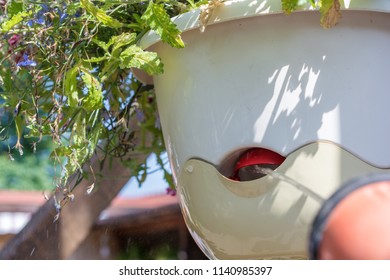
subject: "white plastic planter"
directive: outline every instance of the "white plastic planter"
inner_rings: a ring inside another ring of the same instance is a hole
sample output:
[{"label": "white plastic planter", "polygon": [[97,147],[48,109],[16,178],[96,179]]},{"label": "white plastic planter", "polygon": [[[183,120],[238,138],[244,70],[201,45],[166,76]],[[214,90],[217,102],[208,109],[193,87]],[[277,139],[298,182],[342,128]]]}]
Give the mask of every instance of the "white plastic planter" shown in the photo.
[{"label": "white plastic planter", "polygon": [[[165,65],[165,73],[152,78],[138,74],[144,81],[155,85],[160,116],[165,140],[180,197],[183,214],[189,229],[198,244],[210,258],[229,259],[268,258],[306,258],[308,232],[313,219],[321,205],[320,197],[326,199],[344,182],[354,177],[371,171],[390,172],[390,78],[390,1],[346,1],[340,23],[328,31],[320,27],[318,11],[301,11],[287,16],[281,12],[280,0],[228,2],[213,11],[213,15],[204,33],[199,32],[199,10],[179,16],[175,21],[184,32],[182,37],[187,46],[180,51],[158,41],[152,33],[141,42],[143,46],[158,53]],[[239,182],[228,179],[240,154],[250,147],[261,147],[274,151],[287,158],[277,170],[279,176],[267,176],[253,181]],[[307,187],[317,196],[311,197],[294,186],[294,181]]]}]

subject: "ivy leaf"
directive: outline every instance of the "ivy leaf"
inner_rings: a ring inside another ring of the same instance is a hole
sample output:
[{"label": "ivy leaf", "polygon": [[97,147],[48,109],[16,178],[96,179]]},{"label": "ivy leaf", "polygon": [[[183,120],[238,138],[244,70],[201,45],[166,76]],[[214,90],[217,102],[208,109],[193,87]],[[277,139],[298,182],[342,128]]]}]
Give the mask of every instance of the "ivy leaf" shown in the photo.
[{"label": "ivy leaf", "polygon": [[79,96],[77,85],[78,66],[76,66],[68,70],[68,71],[65,76],[64,84],[65,88],[65,95],[66,95],[68,99],[67,100],[69,106],[73,108],[78,108],[79,98],[78,94]]},{"label": "ivy leaf", "polygon": [[179,48],[184,48],[184,43],[180,36],[180,31],[177,27],[171,20],[169,16],[164,8],[163,4],[156,4],[152,1],[150,1],[148,6],[144,14],[142,15],[141,19],[145,21],[148,26],[153,30],[161,37],[162,41],[167,43],[174,47]]},{"label": "ivy leaf", "polygon": [[100,83],[97,79],[86,70],[82,69],[83,74],[82,78],[86,87],[88,90],[88,94],[83,100],[83,108],[88,112],[98,109],[102,108],[103,104],[103,95]]},{"label": "ivy leaf", "polygon": [[118,28],[122,27],[122,23],[117,20],[106,14],[104,10],[100,9],[94,5],[91,1],[87,0],[80,0],[81,3],[87,11],[93,15],[97,20],[106,25],[113,28]]},{"label": "ivy leaf", "polygon": [[321,25],[325,28],[330,28],[336,25],[341,17],[340,5],[340,1],[338,0],[323,0],[318,4],[320,5],[321,21],[320,19]]},{"label": "ivy leaf", "polygon": [[1,26],[1,32],[5,32],[4,33],[9,31],[16,25],[23,21],[25,17],[29,16],[32,13],[30,12],[20,12],[18,13],[10,18],[10,19],[4,22],[3,23]]},{"label": "ivy leaf", "polygon": [[153,52],[144,51],[139,46],[133,45],[123,51],[120,55],[120,59],[121,63],[120,63],[119,67],[123,69],[126,68],[135,68],[142,69],[150,75],[160,74],[163,73],[163,65],[157,54]]}]

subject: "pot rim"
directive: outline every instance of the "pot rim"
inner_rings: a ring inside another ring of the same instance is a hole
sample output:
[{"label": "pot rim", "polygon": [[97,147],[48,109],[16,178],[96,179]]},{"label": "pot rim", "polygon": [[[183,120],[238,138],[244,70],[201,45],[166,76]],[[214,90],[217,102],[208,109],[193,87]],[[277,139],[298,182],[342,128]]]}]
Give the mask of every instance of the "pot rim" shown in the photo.
[{"label": "pot rim", "polygon": [[[282,7],[281,0],[228,0],[223,2],[223,4],[214,9],[207,23],[207,26],[237,20],[243,18],[249,18],[263,15],[280,14],[284,13]],[[359,11],[366,11],[390,13],[390,0],[340,0],[342,10]],[[177,16],[173,18],[173,21],[181,32],[184,32],[201,28],[200,18],[202,7]],[[143,49],[147,49],[160,42],[161,38],[153,31],[148,31],[137,44]],[[153,84],[153,78],[145,72],[139,69],[132,69],[133,74],[141,81],[146,84]],[[295,12],[315,11],[311,5],[308,5]],[[320,15],[318,15],[318,25],[320,25]]]},{"label": "pot rim", "polygon": [[[248,18],[262,15],[277,14],[284,13],[281,4],[281,0],[230,0],[228,1],[224,1],[222,5],[216,7],[207,23],[207,26],[220,23],[236,20],[242,18]],[[341,0],[342,10],[361,11],[368,11],[390,13],[390,1],[386,0],[373,0],[369,1],[365,0]],[[202,8],[199,8],[174,17],[173,21],[182,32],[189,31],[201,27],[200,16]],[[139,46],[146,49],[161,41],[160,37],[153,31],[150,31],[144,35],[139,42]],[[309,5],[295,12],[308,11],[316,11]],[[320,19],[317,23],[320,24]]]}]

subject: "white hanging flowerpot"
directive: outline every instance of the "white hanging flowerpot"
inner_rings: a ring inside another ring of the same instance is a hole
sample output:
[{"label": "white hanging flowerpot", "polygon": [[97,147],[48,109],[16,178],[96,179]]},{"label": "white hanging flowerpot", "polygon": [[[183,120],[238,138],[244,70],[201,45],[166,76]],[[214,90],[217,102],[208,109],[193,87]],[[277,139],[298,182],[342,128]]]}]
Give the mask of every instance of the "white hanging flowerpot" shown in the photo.
[{"label": "white hanging flowerpot", "polygon": [[154,84],[165,142],[178,190],[183,214],[191,234],[208,257],[217,259],[308,258],[308,237],[312,223],[324,200],[328,198],[343,184],[354,177],[370,172],[390,172],[390,89],[389,84],[390,62],[390,1],[344,1],[340,23],[333,28],[325,29],[320,26],[318,11],[306,10],[286,15],[282,12],[280,0],[250,1],[226,2],[214,9],[205,31],[200,33],[199,11],[193,11],[177,17],[175,22],[183,32],[182,37],[187,47],[179,50],[158,41],[156,36],[151,34],[143,39],[140,45],[158,53],[164,64],[164,74],[151,77],[138,73],[143,81]]}]

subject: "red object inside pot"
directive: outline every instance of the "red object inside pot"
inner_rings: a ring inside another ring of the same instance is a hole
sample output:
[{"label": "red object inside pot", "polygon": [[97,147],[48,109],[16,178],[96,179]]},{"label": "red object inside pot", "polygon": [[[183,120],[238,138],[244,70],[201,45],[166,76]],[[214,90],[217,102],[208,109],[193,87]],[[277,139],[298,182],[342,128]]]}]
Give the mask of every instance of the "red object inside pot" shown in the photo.
[{"label": "red object inside pot", "polygon": [[261,148],[251,148],[243,153],[239,158],[235,166],[234,170],[234,174],[231,179],[239,181],[246,181],[256,179],[261,177],[265,175],[261,170],[263,168],[275,169],[282,164],[285,158],[277,153],[267,149]]}]

